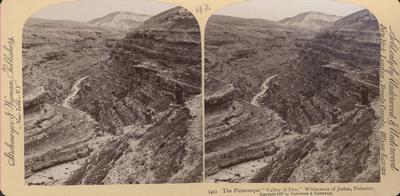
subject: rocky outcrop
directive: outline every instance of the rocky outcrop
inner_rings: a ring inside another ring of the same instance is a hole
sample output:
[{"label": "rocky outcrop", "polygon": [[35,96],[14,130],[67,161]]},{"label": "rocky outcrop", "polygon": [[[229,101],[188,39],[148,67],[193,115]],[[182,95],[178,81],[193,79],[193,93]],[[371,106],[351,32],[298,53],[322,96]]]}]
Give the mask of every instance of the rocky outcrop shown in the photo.
[{"label": "rocky outcrop", "polygon": [[[285,122],[280,117],[270,110],[258,108],[246,103],[233,102],[222,109],[215,111],[206,112],[206,150],[206,166],[207,164],[206,174],[211,175],[218,172],[222,169],[235,165],[239,163],[251,161],[275,154],[279,148],[275,142],[270,142],[288,132]],[[225,112],[222,115],[220,112],[221,110]]]},{"label": "rocky outcrop", "polygon": [[[185,69],[183,65],[201,64],[200,39],[200,33],[198,23],[192,14],[187,10],[179,8],[174,8],[158,15],[146,21],[145,24],[127,35],[126,38],[117,45],[112,52],[113,59],[121,62],[124,64],[136,64],[146,60],[159,63],[163,69],[170,68]],[[189,66],[198,69],[200,71],[200,67]]]},{"label": "rocky outcrop", "polygon": [[[206,81],[206,85],[208,90],[205,96],[205,104],[208,111],[212,110],[212,108],[222,106],[225,104],[229,104],[234,100],[237,93],[237,92],[233,85],[231,84],[225,84],[221,81],[213,79],[207,79]],[[211,90],[215,88],[215,91]]]},{"label": "rocky outcrop", "polygon": [[[314,36],[315,32],[310,32],[299,29],[287,28],[276,22],[260,19],[246,19],[227,16],[212,16],[209,20],[206,27],[205,46],[206,78],[222,80],[228,84],[234,85],[237,90],[237,99],[243,101],[250,101],[256,94],[265,77],[281,71],[287,70],[287,68],[297,56],[308,39]],[[212,87],[206,87],[206,94],[213,90]]]},{"label": "rocky outcrop", "polygon": [[342,122],[335,124],[324,124],[316,125],[311,127],[308,134],[304,134],[297,139],[288,144],[287,149],[277,154],[274,158],[268,165],[261,169],[251,182],[311,182],[315,183],[328,182],[336,183],[341,182],[377,182],[380,180],[379,161],[379,149],[377,119],[377,102],[372,105],[364,108],[356,108],[352,111],[347,113]]},{"label": "rocky outcrop", "polygon": [[[26,180],[28,184],[108,184],[201,182],[202,178],[202,164],[201,87],[201,59],[200,32],[196,19],[184,8],[174,8],[151,18],[140,27],[128,33],[124,38],[102,39],[110,31],[106,28],[66,21],[34,21],[25,27],[24,75],[27,87],[34,83],[44,87],[26,94],[25,123]],[[53,29],[53,24],[64,25],[71,25],[71,29]],[[62,35],[64,30],[68,36],[60,38],[55,31]],[[72,63],[66,63],[74,57],[78,58]],[[55,49],[63,48],[67,53]],[[53,40],[54,36],[60,39]],[[36,36],[34,30],[39,32]]]},{"label": "rocky outcrop", "polygon": [[48,94],[48,102],[61,104],[68,94],[75,81],[98,70],[100,63],[109,57],[109,50],[116,40],[122,38],[123,34],[119,31],[111,30],[99,27],[93,27],[85,23],[70,21],[59,21],[33,18],[29,18],[26,22],[24,28],[22,49],[23,55],[23,76],[25,83],[33,84],[44,88]]},{"label": "rocky outcrop", "polygon": [[[264,105],[276,111],[291,124],[293,129],[299,130],[325,121],[332,122],[337,121],[338,116],[353,109],[357,104],[361,104],[361,88],[368,88],[370,99],[376,99],[379,93],[379,53],[380,49],[379,34],[379,28],[376,19],[366,10],[345,17],[338,21],[330,28],[320,33],[311,41],[307,44],[302,52],[295,68],[280,76],[271,82],[271,87],[267,93],[271,95],[264,99]],[[361,27],[369,27],[362,30]],[[350,25],[353,20],[354,26]]]},{"label": "rocky outcrop", "polygon": [[177,107],[171,108],[161,113],[159,119],[150,124],[138,124],[125,127],[119,129],[118,135],[108,140],[89,160],[67,183],[72,184],[118,184],[161,183],[200,182],[202,169],[202,147],[200,96],[194,100],[186,103],[186,107]]},{"label": "rocky outcrop", "polygon": [[[206,42],[211,44],[207,49],[206,73],[209,81],[219,81],[220,85],[206,83],[206,100],[213,100],[206,103],[206,173],[208,182],[282,182],[376,182],[380,181],[379,168],[378,116],[377,105],[379,87],[379,29],[377,21],[366,9],[340,19],[308,41],[291,44],[284,41],[292,39],[290,33],[282,34],[282,30],[277,27],[272,29],[277,44],[272,47],[270,42],[263,47],[275,48],[263,51],[256,47],[253,52],[233,52],[229,41],[239,34],[240,28],[229,32],[222,30],[230,26],[229,21],[224,25],[209,25],[207,34],[214,35],[216,30],[225,34],[226,38],[218,37],[222,40],[212,46],[214,36],[206,37]],[[226,84],[231,84],[238,93],[227,95]],[[242,46],[256,33],[250,33],[249,38],[239,39],[236,44]],[[273,55],[288,55],[286,60]],[[255,56],[259,52],[268,58]],[[369,100],[365,103],[365,91]],[[292,53],[286,53],[290,47]],[[238,19],[231,19],[232,24]]]},{"label": "rocky outcrop", "polygon": [[78,79],[88,75],[97,70],[100,62],[107,58],[109,48],[122,34],[118,32],[109,30],[104,28],[92,27],[85,23],[69,21],[59,21],[31,18],[24,25],[23,42],[23,71],[24,107],[25,171],[26,183],[30,185],[59,185],[64,183],[67,179],[92,152],[101,132],[99,125],[91,116],[84,112],[71,107],[65,108],[62,104],[68,96],[75,97],[71,92],[73,85]]},{"label": "rocky outcrop", "polygon": [[279,152],[286,148],[284,144],[298,134],[289,129],[289,125],[274,111],[251,104],[253,97],[260,93],[262,84],[267,78],[286,69],[301,50],[307,39],[311,38],[314,34],[293,28],[287,28],[275,22],[258,19],[246,19],[224,16],[212,16],[207,24],[206,33],[206,54],[205,59],[206,63],[205,104],[205,148],[206,153],[205,157],[207,182],[248,182],[270,161],[269,159]]},{"label": "rocky outcrop", "polygon": [[24,137],[25,141],[25,177],[29,177],[36,172],[57,165],[67,162],[73,161],[80,158],[90,155],[89,141],[94,137],[98,127],[96,122],[88,115],[82,112],[71,109],[67,109],[60,106],[46,103],[46,93],[42,87],[35,87],[26,83],[24,91],[25,95],[24,98],[24,121],[25,133]]},{"label": "rocky outcrop", "polygon": [[[195,95],[200,94],[201,79],[200,72],[200,35],[197,22],[192,15],[182,8],[174,8],[147,21],[144,25],[128,35],[115,46],[111,53],[111,58],[107,65],[103,66],[101,72],[93,77],[84,81],[82,89],[77,100],[76,107],[91,114],[102,126],[106,130],[113,132],[119,127],[146,121],[151,122],[150,116],[161,112],[167,109],[171,103],[174,103],[174,89],[178,86],[182,87],[183,93],[186,100],[192,99]],[[159,36],[164,37],[160,41]]]},{"label": "rocky outcrop", "polygon": [[[99,122],[102,129],[109,134],[115,135],[109,140],[89,159],[88,163],[73,175],[68,183],[73,184],[113,184],[136,183],[165,183],[200,182],[202,167],[201,126],[200,115],[201,71],[200,33],[197,21],[188,11],[182,8],[174,8],[158,15],[146,21],[144,25],[131,32],[114,47],[111,53],[111,57],[106,65],[102,66],[101,71],[84,81],[74,106],[89,113]],[[180,105],[176,103],[177,89],[181,89],[186,105]]]}]

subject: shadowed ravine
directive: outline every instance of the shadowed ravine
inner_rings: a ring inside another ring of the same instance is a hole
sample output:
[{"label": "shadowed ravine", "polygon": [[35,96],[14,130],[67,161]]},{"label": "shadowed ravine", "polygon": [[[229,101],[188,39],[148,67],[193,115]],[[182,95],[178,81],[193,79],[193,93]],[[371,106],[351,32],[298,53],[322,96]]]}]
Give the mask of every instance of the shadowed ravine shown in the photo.
[{"label": "shadowed ravine", "polygon": [[[24,28],[24,87],[25,145],[25,177],[27,185],[37,185],[140,184],[185,183],[201,182],[202,178],[201,90],[201,59],[200,32],[198,24],[193,15],[183,8],[177,7],[151,17],[125,13],[114,13],[96,21],[96,25],[70,21],[57,21],[38,19],[29,19]],[[120,31],[114,28],[123,25],[131,25],[130,21],[123,21],[117,24],[104,23],[108,18],[117,16],[122,17],[136,17],[146,20]]]},{"label": "shadowed ravine", "polygon": [[[26,180],[29,184],[44,184],[61,185],[69,179],[75,171],[76,171],[80,168],[88,161],[88,157],[91,154],[87,154],[84,156],[79,156],[71,159],[71,161],[67,160],[59,165],[55,164],[54,166],[50,165],[50,167],[44,169],[29,176]],[[93,118],[92,116],[83,111],[77,110],[73,108],[73,104],[77,97],[80,90],[80,86],[83,81],[89,77],[88,75],[77,80],[72,87],[70,93],[63,102],[62,106],[66,109],[72,110],[76,113],[78,113],[83,116],[89,120],[94,124],[99,124]],[[112,135],[104,132],[101,136],[99,135],[92,138],[87,144],[89,149],[96,149],[106,141],[112,137]]]},{"label": "shadowed ravine", "polygon": [[[23,42],[25,177],[27,185],[82,185],[196,183],[202,182],[204,173],[207,182],[260,183],[314,182],[319,183],[379,182],[379,132],[378,128],[379,72],[379,26],[374,16],[367,9],[343,17],[331,16],[321,13],[306,13],[277,22],[260,19],[251,19],[213,15],[207,23],[205,39],[205,75],[202,75],[201,36],[196,18],[187,10],[177,7],[153,16],[116,13],[89,22],[59,21],[30,18],[24,27]],[[135,17],[143,20],[113,22],[114,17]],[[201,91],[203,76],[205,80],[205,92]],[[307,18],[315,21],[307,27]],[[203,117],[205,121],[204,134],[202,122]],[[202,107],[203,92],[205,108]],[[203,172],[203,157],[206,165]]]},{"label": "shadowed ravine", "polygon": [[277,22],[260,19],[250,19],[226,16],[212,16],[207,23],[205,61],[206,80],[205,105],[205,144],[206,182],[251,183],[288,183],[292,182],[309,183],[379,182],[379,133],[378,124],[379,114],[376,110],[376,104],[379,98],[379,72],[380,52],[379,25],[375,17],[367,10],[362,10],[343,17],[312,12],[302,14]]}]

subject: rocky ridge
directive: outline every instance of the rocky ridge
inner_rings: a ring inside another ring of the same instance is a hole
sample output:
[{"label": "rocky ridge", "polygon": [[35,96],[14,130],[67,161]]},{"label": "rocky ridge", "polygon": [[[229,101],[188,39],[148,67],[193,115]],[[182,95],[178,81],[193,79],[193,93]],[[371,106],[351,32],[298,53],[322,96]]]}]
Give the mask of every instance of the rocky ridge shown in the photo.
[{"label": "rocky ridge", "polygon": [[[111,66],[105,67],[102,73],[84,81],[84,85],[75,106],[93,115],[105,132],[117,135],[107,142],[105,146],[92,156],[89,161],[76,175],[82,175],[78,183],[87,184],[148,183],[185,182],[201,182],[202,161],[200,109],[201,104],[199,98],[201,82],[200,73],[200,35],[198,25],[194,18],[187,10],[180,8],[175,8],[160,14],[146,21],[144,25],[135,30],[118,43],[112,52],[109,62]],[[178,86],[182,87],[183,92],[186,102],[185,106],[174,106],[174,89]],[[98,159],[105,160],[98,165]]]},{"label": "rocky ridge", "polygon": [[[379,181],[379,154],[377,105],[379,80],[379,29],[377,21],[366,9],[343,18],[318,33],[312,38],[298,46],[299,50],[293,50],[296,58],[286,62],[270,54],[271,58],[261,62],[254,56],[241,56],[224,63],[221,58],[210,58],[206,65],[207,77],[209,81],[219,81],[218,84],[210,85],[206,82],[206,91],[211,91],[208,98],[228,85],[233,85],[234,91],[242,91],[243,83],[248,86],[246,78],[253,74],[260,87],[259,91],[249,88],[249,94],[257,97],[257,104],[250,104],[253,98],[244,96],[239,93],[225,96],[221,95],[206,107],[206,169],[207,181],[212,182],[373,182]],[[230,71],[232,78],[221,77],[217,75],[238,62],[247,62],[253,62],[239,72]],[[226,32],[225,39],[221,39],[218,51],[224,52],[231,50],[226,40],[233,39],[238,30],[231,33]],[[368,88],[370,104],[362,106],[360,92],[362,88]],[[231,151],[230,141],[240,141],[241,146],[245,146],[244,150]],[[252,69],[263,64],[265,76],[260,79]],[[280,54],[293,45],[283,44],[285,47],[266,52]],[[217,34],[218,27],[210,25],[208,34]],[[278,60],[281,68],[265,65],[269,62]],[[206,54],[210,54],[214,49],[208,46]],[[274,75],[278,75],[266,83],[264,81]],[[211,35],[206,43],[214,42]],[[215,64],[219,65],[221,69],[215,70]],[[237,43],[244,45],[245,41],[241,40]],[[367,27],[364,32],[360,27]],[[263,119],[258,111],[262,111]],[[271,148],[265,148],[269,143]],[[233,118],[235,123],[231,123]]]},{"label": "rocky ridge", "polygon": [[[71,80],[69,72],[56,67],[44,66],[63,74],[62,82],[68,83],[69,90],[62,88],[61,93],[55,94],[53,88],[46,88],[49,77],[42,76],[43,83],[39,83],[38,74],[27,80],[41,85],[48,95],[44,101],[27,101],[27,106],[34,108],[32,114],[36,118],[26,122],[25,131],[33,133],[26,136],[27,145],[37,147],[39,140],[44,143],[37,149],[43,162],[39,165],[33,161],[28,161],[27,184],[111,184],[200,182],[202,169],[202,150],[200,85],[201,81],[200,72],[201,68],[200,33],[197,22],[189,12],[182,8],[174,8],[151,18],[135,30],[107,45],[104,55],[80,57],[83,62],[94,58],[98,60],[94,66],[81,66],[88,70],[77,72]],[[44,150],[54,142],[50,136],[46,141],[29,135],[35,135],[40,126],[37,119],[47,118],[50,109],[39,109],[38,102],[53,107],[56,114],[52,114],[57,120],[50,119],[48,123],[52,128],[45,128],[45,132],[51,133],[67,144],[56,145],[58,151]],[[182,88],[185,104],[175,104],[175,90],[178,86]],[[25,54],[36,54],[40,49],[28,47]],[[25,62],[37,62],[29,55],[25,55]],[[26,157],[36,156],[34,151],[26,151]],[[63,55],[56,60],[61,63],[66,60]],[[97,48],[102,44],[94,44],[88,51]],[[25,115],[28,120],[30,109],[26,107]],[[87,25],[83,29],[101,28]],[[31,75],[30,69],[25,69],[24,74]],[[33,34],[29,31],[25,31],[26,37]],[[44,42],[43,47],[49,47]],[[44,70],[41,66],[37,70]],[[66,175],[59,176],[60,172]],[[34,95],[28,97],[38,97]]]}]

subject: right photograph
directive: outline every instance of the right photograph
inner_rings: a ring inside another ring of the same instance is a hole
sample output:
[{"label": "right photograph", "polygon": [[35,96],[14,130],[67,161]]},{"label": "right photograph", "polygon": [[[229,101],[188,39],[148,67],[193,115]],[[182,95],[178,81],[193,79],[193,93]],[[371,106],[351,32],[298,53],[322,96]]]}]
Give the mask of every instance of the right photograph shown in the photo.
[{"label": "right photograph", "polygon": [[328,0],[252,0],[228,6],[220,10],[209,19],[206,29],[205,42],[205,160],[206,183],[335,183],[358,182],[380,182],[380,146],[379,125],[380,33],[379,23],[373,14],[366,9],[355,5]]}]

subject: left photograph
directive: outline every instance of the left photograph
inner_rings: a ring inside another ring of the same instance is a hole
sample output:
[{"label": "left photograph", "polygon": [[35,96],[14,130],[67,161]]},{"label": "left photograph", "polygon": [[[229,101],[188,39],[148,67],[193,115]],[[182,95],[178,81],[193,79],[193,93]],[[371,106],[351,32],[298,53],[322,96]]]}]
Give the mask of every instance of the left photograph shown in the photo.
[{"label": "left photograph", "polygon": [[73,2],[56,4],[43,8],[35,13],[26,21],[23,31],[23,79],[24,99],[25,179],[26,185],[81,185],[126,184],[202,183],[203,159],[201,88],[201,42],[199,26],[194,16],[187,10],[176,5],[142,0],[117,0],[113,1],[97,0],[82,0]]}]

